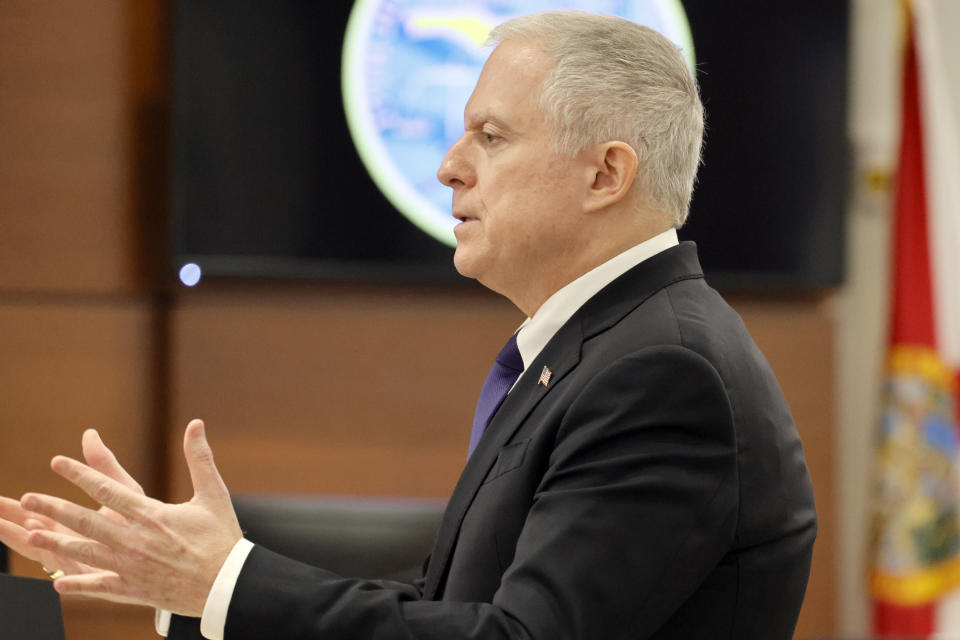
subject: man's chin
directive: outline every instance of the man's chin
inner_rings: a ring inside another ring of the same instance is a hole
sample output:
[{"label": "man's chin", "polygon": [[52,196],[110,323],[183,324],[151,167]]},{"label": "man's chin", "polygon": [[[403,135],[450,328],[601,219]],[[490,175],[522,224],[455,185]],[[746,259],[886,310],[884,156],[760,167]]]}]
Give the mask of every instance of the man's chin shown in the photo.
[{"label": "man's chin", "polygon": [[453,259],[454,267],[461,276],[476,280],[485,287],[497,293],[503,293],[500,286],[502,278],[495,277],[498,272],[495,261],[489,253],[482,250],[478,251],[471,251],[466,243],[460,242],[456,248]]},{"label": "man's chin", "polygon": [[455,251],[453,261],[454,266],[458,273],[463,276],[469,278],[476,278],[477,276],[474,263],[470,259],[468,253],[462,249],[459,244]]}]

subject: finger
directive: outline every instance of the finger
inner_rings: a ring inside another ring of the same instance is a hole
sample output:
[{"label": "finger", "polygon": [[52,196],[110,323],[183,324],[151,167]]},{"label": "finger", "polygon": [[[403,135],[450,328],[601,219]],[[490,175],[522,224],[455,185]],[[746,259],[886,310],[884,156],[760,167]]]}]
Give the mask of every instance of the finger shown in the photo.
[{"label": "finger", "polygon": [[61,569],[68,573],[77,573],[86,570],[82,566],[70,559],[48,553],[30,545],[27,541],[30,531],[8,521],[0,520],[0,541],[17,553],[28,559],[54,569]]},{"label": "finger", "polygon": [[21,506],[20,501],[5,497],[0,497],[0,518],[14,523],[26,529],[37,529],[44,528],[56,530],[63,527],[54,521],[39,514],[33,513],[26,510]]},{"label": "finger", "polygon": [[142,487],[120,464],[115,455],[104,443],[95,429],[87,429],[82,435],[82,447],[84,458],[89,466],[139,493],[143,493]]},{"label": "finger", "polygon": [[20,502],[7,497],[0,496],[0,518],[22,526],[30,514],[23,509]]},{"label": "finger", "polygon": [[70,535],[76,535],[76,532],[47,517],[36,514],[31,514],[23,524],[23,528],[29,531],[38,530],[46,530],[53,531]]},{"label": "finger", "polygon": [[152,605],[146,600],[137,596],[117,573],[104,571],[77,575],[70,575],[59,578],[54,582],[54,589],[62,595],[81,595],[125,604]]},{"label": "finger", "polygon": [[6,520],[0,520],[0,541],[8,547],[18,553],[32,560],[36,560],[37,552],[31,548],[27,542],[28,531],[16,523]]},{"label": "finger", "polygon": [[[80,462],[64,456],[56,456],[51,463],[52,469],[57,473],[79,487],[92,498],[100,504],[116,511],[127,518],[139,520],[142,513],[152,501],[148,498],[100,472]],[[68,526],[71,526],[57,517],[50,515],[56,520]],[[73,528],[84,536],[88,534]]]},{"label": "finger", "polygon": [[212,450],[205,437],[205,427],[203,421],[194,419],[188,424],[184,437],[184,452],[195,494],[198,498],[229,499],[229,493],[215,464]]},{"label": "finger", "polygon": [[[40,494],[25,494],[22,499],[22,503],[25,509],[47,516],[83,537],[90,538],[115,546],[121,545],[123,541],[125,526],[111,521],[98,512],[75,504],[57,497]],[[68,535],[60,532],[54,532],[58,535]]]},{"label": "finger", "polygon": [[114,570],[116,566],[114,553],[108,546],[94,540],[77,536],[42,530],[30,532],[27,537],[26,542],[32,548],[43,550],[61,557],[67,558],[75,562],[100,569]]}]

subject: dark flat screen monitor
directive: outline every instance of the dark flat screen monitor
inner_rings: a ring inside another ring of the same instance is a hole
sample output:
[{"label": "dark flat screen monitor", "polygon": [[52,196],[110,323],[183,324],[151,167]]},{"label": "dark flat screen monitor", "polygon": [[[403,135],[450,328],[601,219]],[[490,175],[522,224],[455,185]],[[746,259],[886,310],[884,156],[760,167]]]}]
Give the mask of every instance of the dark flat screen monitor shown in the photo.
[{"label": "dark flat screen monitor", "polygon": [[[353,1],[258,0],[193,0],[177,4],[175,24],[172,267],[198,263],[206,277],[309,278],[360,280],[446,281],[455,279],[451,248],[404,216],[371,177],[354,144],[341,95],[342,48]],[[810,290],[841,283],[847,158],[846,111],[848,3],[834,0],[768,1],[685,0],[695,50],[697,75],[707,112],[707,139],[690,218],[680,237],[697,241],[709,282],[729,290]],[[424,180],[431,180],[436,167],[417,167]],[[432,97],[431,89],[409,86],[419,97]],[[443,50],[439,41],[430,52]]]}]

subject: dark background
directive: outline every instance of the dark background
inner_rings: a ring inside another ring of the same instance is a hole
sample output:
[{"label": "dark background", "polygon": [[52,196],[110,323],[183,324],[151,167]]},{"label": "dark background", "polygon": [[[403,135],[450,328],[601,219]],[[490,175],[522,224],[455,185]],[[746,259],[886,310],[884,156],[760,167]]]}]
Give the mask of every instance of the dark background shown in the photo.
[{"label": "dark background", "polygon": [[[312,1],[194,0],[176,6],[174,55],[173,267],[195,260],[207,276],[379,280],[448,281],[455,278],[451,250],[415,227],[380,194],[353,148],[343,113],[339,73],[344,29],[352,2],[348,0]],[[843,271],[843,216],[847,158],[846,113],[848,7],[834,0],[790,2],[686,0],[685,5],[694,38],[698,80],[707,113],[707,141],[689,221],[680,237],[697,241],[709,281],[726,290],[809,290],[840,284]]]}]

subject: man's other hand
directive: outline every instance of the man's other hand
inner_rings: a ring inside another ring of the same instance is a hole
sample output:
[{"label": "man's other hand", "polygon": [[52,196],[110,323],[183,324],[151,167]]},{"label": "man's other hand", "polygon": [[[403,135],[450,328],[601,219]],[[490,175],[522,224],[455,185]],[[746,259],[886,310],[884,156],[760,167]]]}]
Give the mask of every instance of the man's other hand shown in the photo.
[{"label": "man's other hand", "polygon": [[[37,562],[50,571],[62,571],[66,574],[88,573],[96,569],[46,550],[30,546],[27,541],[30,530],[49,530],[80,538],[75,532],[49,518],[23,509],[19,501],[6,497],[0,496],[0,540],[16,552],[29,559]],[[89,429],[84,432],[82,439],[82,451],[87,464],[133,490],[143,494],[142,488],[122,467],[110,449],[106,447],[96,430]],[[99,512],[105,516],[119,522],[124,522],[125,518],[107,507],[102,507]]]},{"label": "man's other hand", "polygon": [[226,487],[215,465],[201,420],[192,420],[184,433],[184,452],[194,488],[194,498],[183,504],[166,504],[146,496],[118,463],[115,468],[85,454],[89,465],[58,455],[50,463],[54,471],[75,484],[105,508],[95,511],[56,497],[39,494],[25,494],[19,503],[23,511],[43,517],[35,527],[26,519],[24,528],[32,529],[15,550],[36,560],[51,557],[73,561],[75,570],[55,581],[55,589],[62,594],[76,594],[156,606],[187,616],[200,617],[211,587],[227,555],[242,536]]}]

